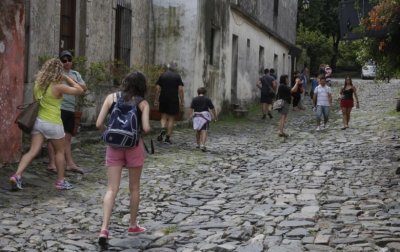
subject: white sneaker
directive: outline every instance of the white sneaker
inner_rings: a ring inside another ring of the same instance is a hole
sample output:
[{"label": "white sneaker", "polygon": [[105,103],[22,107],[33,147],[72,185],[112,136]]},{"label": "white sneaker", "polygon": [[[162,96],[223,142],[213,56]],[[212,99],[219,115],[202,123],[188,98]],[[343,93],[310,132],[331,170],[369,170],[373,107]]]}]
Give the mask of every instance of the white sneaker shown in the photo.
[{"label": "white sneaker", "polygon": [[322,121],[320,125],[321,128],[325,128],[325,125]]},{"label": "white sneaker", "polygon": [[319,126],[317,126],[316,131],[320,131],[321,129],[321,127]]}]

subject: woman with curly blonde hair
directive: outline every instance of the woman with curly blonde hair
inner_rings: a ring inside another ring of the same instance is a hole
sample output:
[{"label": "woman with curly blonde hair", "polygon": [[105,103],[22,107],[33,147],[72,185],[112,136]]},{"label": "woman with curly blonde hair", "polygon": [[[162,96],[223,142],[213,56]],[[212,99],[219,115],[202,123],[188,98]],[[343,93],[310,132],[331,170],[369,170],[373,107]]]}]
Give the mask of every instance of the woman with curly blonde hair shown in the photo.
[{"label": "woman with curly blonde hair", "polygon": [[[44,140],[48,139],[53,146],[55,150],[56,165],[58,177],[55,185],[56,189],[63,190],[73,189],[72,185],[64,179],[64,137],[65,135],[61,118],[61,102],[64,94],[78,95],[84,92],[80,86],[70,78],[64,75],[61,61],[55,57],[45,62],[41,69],[36,76],[33,93],[35,101],[40,99],[39,112],[34,127],[31,133],[31,143],[30,150],[24,154],[19,163],[18,168],[15,174],[9,178],[12,190],[22,190],[22,174],[26,168],[40,151]],[[61,84],[61,80],[65,80],[69,86]]]}]

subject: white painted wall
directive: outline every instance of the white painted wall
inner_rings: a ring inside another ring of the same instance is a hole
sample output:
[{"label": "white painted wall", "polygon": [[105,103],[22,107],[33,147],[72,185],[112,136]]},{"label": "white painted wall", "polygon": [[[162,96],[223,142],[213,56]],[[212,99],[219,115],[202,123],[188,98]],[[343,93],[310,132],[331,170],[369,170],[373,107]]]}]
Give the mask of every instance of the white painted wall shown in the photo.
[{"label": "white painted wall", "polygon": [[[230,32],[231,36],[230,40],[232,46],[232,35],[234,34],[238,36],[239,50],[237,95],[239,100],[249,100],[254,99],[259,96],[259,89],[255,86],[260,76],[259,71],[259,50],[260,46],[264,47],[264,68],[274,68],[279,77],[281,74],[290,74],[290,67],[289,48],[270,35],[253,24],[244,18],[241,14],[234,10],[230,10]],[[228,57],[225,72],[230,73],[231,71],[231,62],[232,58],[231,51],[231,46],[224,52],[230,56]],[[231,75],[227,73],[226,78],[225,89],[230,91],[231,85]],[[278,57],[277,66],[274,66],[274,57],[275,53]],[[247,43],[248,38],[250,41],[250,49],[248,54]],[[285,59],[283,59],[283,54],[285,54]]]}]

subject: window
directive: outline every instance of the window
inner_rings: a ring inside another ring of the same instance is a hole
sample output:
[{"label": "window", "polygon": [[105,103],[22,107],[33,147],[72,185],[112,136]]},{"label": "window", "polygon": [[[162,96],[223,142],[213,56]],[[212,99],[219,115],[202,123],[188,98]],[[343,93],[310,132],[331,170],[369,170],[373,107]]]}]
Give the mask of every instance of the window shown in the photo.
[{"label": "window", "polygon": [[259,49],[259,72],[262,76],[263,73],[264,67],[264,47],[260,46]]},{"label": "window", "polygon": [[209,54],[209,64],[217,66],[219,62],[220,50],[220,30],[214,27],[212,28],[211,29],[210,47]]},{"label": "window", "polygon": [[61,0],[61,10],[60,17],[61,15],[60,26],[60,41],[59,48],[60,52],[64,50],[67,50],[74,51],[75,47],[75,20],[76,4],[75,0]]},{"label": "window", "polygon": [[132,12],[130,2],[123,0],[117,0],[116,18],[115,27],[115,54],[114,58],[120,61],[126,65],[126,66],[130,66],[131,39],[131,22]]},{"label": "window", "polygon": [[279,0],[274,0],[274,6],[273,10],[274,12],[274,16],[278,16],[279,4]]}]

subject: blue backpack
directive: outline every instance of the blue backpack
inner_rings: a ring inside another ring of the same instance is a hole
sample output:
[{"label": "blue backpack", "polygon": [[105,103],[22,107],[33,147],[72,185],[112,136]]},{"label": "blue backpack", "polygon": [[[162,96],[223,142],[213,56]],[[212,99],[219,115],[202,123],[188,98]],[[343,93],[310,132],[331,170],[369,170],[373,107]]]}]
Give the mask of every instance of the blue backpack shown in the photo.
[{"label": "blue backpack", "polygon": [[144,99],[138,96],[137,96],[130,102],[125,102],[124,98],[121,94],[121,92],[116,92],[117,100],[112,110],[108,124],[107,128],[103,134],[103,139],[105,143],[113,147],[122,148],[128,148],[133,147],[138,145],[140,138],[140,127],[138,117],[138,104]]}]

